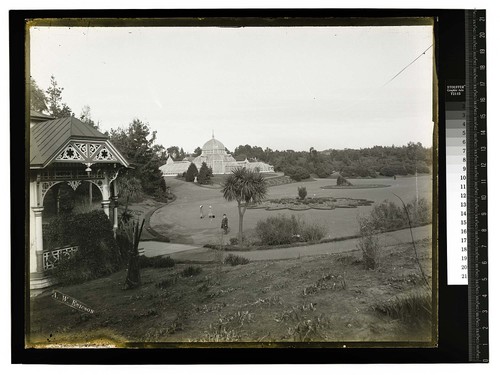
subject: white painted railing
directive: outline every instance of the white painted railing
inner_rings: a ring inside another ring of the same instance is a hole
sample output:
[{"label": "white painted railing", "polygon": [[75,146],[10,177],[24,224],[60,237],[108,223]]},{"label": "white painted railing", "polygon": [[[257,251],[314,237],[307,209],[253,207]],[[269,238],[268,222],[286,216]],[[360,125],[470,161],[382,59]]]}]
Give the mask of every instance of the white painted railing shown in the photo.
[{"label": "white painted railing", "polygon": [[62,259],[71,257],[74,253],[78,251],[78,246],[65,246],[67,247],[56,248],[56,249],[44,251],[42,260],[43,266],[43,270],[45,271],[53,269],[57,267],[60,260]]}]

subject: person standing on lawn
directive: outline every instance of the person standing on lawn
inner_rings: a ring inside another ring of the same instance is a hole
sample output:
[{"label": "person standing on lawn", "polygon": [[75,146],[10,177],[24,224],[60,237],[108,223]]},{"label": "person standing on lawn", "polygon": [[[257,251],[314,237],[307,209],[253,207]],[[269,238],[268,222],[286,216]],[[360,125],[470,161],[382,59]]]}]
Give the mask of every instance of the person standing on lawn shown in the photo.
[{"label": "person standing on lawn", "polygon": [[212,211],[212,207],[210,204],[209,209],[209,213],[208,215],[210,219],[210,222],[212,222],[215,217],[215,216]]},{"label": "person standing on lawn", "polygon": [[203,205],[200,205],[200,219],[203,219],[204,216],[203,211]]},{"label": "person standing on lawn", "polygon": [[221,223],[221,227],[224,231],[224,234],[227,234],[228,232],[228,219],[226,215],[227,214],[223,214],[222,222]]}]

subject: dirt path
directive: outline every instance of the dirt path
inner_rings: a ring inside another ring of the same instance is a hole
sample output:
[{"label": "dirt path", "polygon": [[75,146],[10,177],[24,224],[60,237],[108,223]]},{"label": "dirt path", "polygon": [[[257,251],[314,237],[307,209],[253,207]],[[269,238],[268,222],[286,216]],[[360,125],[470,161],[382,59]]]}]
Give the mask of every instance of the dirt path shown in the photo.
[{"label": "dirt path", "polygon": [[[241,251],[227,252],[224,254],[232,254],[242,256],[252,261],[287,259],[298,258],[306,256],[347,252],[356,250],[359,239],[350,239],[341,241],[305,246],[300,246],[287,248],[264,250]],[[146,256],[170,255],[173,259],[180,261],[188,261],[209,262],[214,260],[215,255],[213,250],[200,247],[168,243],[154,242],[149,241],[140,243],[140,247],[149,246],[154,249],[148,252],[145,250]],[[378,235],[379,242],[382,247],[410,243],[411,238],[409,229],[406,229]],[[431,237],[431,225],[413,228],[413,235],[416,242]]]}]

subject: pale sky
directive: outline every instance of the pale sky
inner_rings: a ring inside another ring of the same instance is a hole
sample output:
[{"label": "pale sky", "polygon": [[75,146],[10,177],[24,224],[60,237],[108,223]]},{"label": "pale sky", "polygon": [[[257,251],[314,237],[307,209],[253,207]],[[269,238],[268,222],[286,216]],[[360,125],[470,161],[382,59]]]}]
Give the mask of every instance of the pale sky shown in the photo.
[{"label": "pale sky", "polygon": [[403,145],[410,141],[432,145],[432,48],[389,83],[391,79],[433,44],[432,26],[384,27],[185,28],[35,27],[30,30],[30,73],[42,89],[47,89],[52,73],[63,89],[63,99],[79,117],[84,105],[90,105],[93,120],[100,122],[102,130],[127,126],[135,117],[148,123],[157,133],[159,143],[166,147],[176,145],[190,152],[210,139],[213,133],[232,152],[240,143],[280,149],[308,150],[313,146],[316,150],[370,147],[376,145]]}]

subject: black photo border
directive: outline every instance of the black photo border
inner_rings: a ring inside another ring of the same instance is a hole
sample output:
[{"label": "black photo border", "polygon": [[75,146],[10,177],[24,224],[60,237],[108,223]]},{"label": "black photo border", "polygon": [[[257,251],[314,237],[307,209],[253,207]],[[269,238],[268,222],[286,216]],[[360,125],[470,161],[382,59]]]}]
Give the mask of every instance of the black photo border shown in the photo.
[{"label": "black photo border", "polygon": [[[434,348],[289,348],[208,348],[118,349],[25,349],[25,311],[29,297],[25,291],[26,257],[24,252],[28,202],[25,194],[27,173],[26,168],[29,151],[19,146],[21,138],[26,145],[29,137],[25,129],[25,88],[27,84],[25,80],[25,30],[26,20],[36,18],[177,18],[223,18],[227,17],[264,18],[282,17],[319,19],[327,17],[390,18],[397,17],[432,17],[435,21],[436,67],[438,83],[465,77],[465,10],[427,9],[263,9],[173,10],[159,9],[137,10],[85,10],[11,10],[9,14],[10,103],[11,225],[11,269],[12,363],[39,364],[272,364],[387,363],[459,363],[468,362],[468,299],[467,286],[448,286],[446,280],[446,182],[445,147],[440,147],[434,154],[439,164],[438,217],[439,238],[438,281],[438,345]],[[438,108],[444,108],[444,85],[439,85]],[[445,145],[444,127],[439,127],[438,144]],[[439,111],[439,123],[444,124],[444,111]],[[21,200],[25,206],[20,207]]]}]

